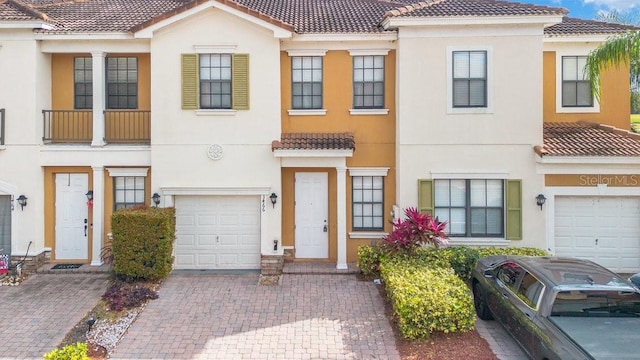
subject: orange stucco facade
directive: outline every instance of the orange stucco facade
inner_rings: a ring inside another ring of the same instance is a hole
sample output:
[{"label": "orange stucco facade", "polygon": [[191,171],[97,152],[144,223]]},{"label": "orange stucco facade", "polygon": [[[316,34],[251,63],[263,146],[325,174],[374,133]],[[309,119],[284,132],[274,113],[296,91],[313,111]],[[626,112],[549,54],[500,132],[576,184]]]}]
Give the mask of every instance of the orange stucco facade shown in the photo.
[{"label": "orange stucco facade", "polygon": [[[56,236],[55,232],[56,220],[56,211],[55,207],[56,199],[56,186],[55,182],[56,174],[63,173],[83,173],[88,174],[88,178],[89,188],[92,188],[93,178],[93,172],[91,167],[85,166],[79,166],[73,167],[44,167],[44,198],[45,202],[44,213],[44,226],[45,246],[52,249],[51,256],[52,262],[56,263],[63,262],[78,262],[72,260],[62,261],[56,260]],[[106,244],[106,236],[111,230],[111,217],[114,211],[114,190],[113,179],[106,170],[104,173],[104,194],[94,194],[94,197],[101,196],[104,200],[104,234],[101,235]],[[86,261],[87,263],[91,262],[93,229],[90,225],[87,230],[88,253],[89,257]],[[151,183],[150,172],[145,179],[145,188],[150,189]],[[92,211],[88,211],[88,223],[93,224]],[[147,206],[150,206],[150,194],[145,194],[145,201]]]},{"label": "orange stucco facade", "polygon": [[[396,62],[395,51],[390,51],[385,57],[385,107],[389,113],[384,115],[351,115],[349,110],[353,108],[353,61],[348,51],[328,51],[323,58],[323,108],[327,110],[325,115],[289,115],[292,100],[291,83],[291,59],[287,52],[281,52],[282,96],[282,133],[322,133],[353,132],[355,140],[355,149],[352,157],[347,158],[347,168],[362,167],[389,168],[384,181],[384,196],[385,232],[390,231],[390,212],[395,202],[395,79],[395,70]],[[327,172],[329,181],[329,256],[328,261],[335,261],[337,254],[336,204],[337,200],[336,173],[335,168],[282,168],[283,211],[282,216],[282,242],[284,247],[295,247],[294,176],[296,172]],[[363,244],[370,244],[372,239],[355,239],[347,236],[347,262],[357,261],[357,247]],[[352,232],[351,197],[351,178],[347,171],[346,197],[347,211],[347,233]]]},{"label": "orange stucco facade", "polygon": [[581,120],[589,121],[609,125],[626,130],[630,130],[629,66],[613,67],[603,72],[601,79],[601,88],[600,111],[592,113],[558,113],[556,110],[556,94],[557,90],[556,67],[556,52],[552,51],[545,51],[543,57],[543,64],[544,68],[543,77],[543,120],[546,122],[573,122]]}]

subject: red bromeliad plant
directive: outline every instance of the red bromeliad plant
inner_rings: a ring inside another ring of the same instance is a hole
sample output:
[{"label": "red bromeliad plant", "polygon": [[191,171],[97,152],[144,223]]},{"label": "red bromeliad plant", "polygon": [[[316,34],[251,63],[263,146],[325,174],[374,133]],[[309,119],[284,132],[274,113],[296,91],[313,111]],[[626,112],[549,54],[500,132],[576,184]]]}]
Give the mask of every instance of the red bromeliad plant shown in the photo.
[{"label": "red bromeliad plant", "polygon": [[395,222],[392,222],[394,228],[392,232],[382,239],[392,250],[412,251],[416,248],[425,245],[431,245],[437,248],[448,244],[448,236],[444,231],[448,222],[441,222],[437,219],[426,213],[422,213],[416,208],[411,207],[404,210],[405,219],[399,219]]}]

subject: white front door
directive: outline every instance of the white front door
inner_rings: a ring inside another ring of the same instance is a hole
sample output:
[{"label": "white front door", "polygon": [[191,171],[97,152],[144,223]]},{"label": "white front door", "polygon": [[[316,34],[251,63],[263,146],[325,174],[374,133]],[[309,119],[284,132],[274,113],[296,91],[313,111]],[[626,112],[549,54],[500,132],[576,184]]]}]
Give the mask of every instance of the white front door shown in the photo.
[{"label": "white front door", "polygon": [[328,258],[328,183],[328,173],[297,172],[295,175],[295,258]]},{"label": "white front door", "polygon": [[88,260],[88,211],[86,193],[88,190],[88,174],[56,174],[56,196],[55,209],[56,223],[55,260]]},{"label": "white front door", "polygon": [[640,198],[634,197],[593,197],[568,196],[555,198],[555,255],[560,256],[570,256],[591,260],[614,271],[625,273],[634,273],[640,271]]}]

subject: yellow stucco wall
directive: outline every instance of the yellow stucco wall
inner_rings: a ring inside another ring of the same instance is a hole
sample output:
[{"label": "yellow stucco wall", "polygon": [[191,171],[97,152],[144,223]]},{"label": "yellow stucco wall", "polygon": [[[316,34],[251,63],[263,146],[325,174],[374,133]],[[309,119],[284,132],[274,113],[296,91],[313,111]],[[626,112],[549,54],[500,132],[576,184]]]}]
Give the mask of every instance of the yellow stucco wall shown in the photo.
[{"label": "yellow stucco wall", "polygon": [[543,118],[545,122],[574,122],[579,120],[583,120],[606,124],[627,130],[630,129],[630,111],[629,84],[629,71],[628,66],[623,66],[619,68],[614,67],[607,70],[602,74],[600,107],[600,113],[556,113],[556,51],[545,51],[543,57],[543,64],[544,68],[543,79]]},{"label": "yellow stucco wall", "polygon": [[[327,112],[324,116],[289,116],[288,111],[291,107],[291,59],[286,51],[281,53],[282,95],[282,133],[329,132],[353,132],[356,143],[353,157],[347,159],[347,167],[382,167],[389,168],[385,181],[384,209],[385,217],[385,231],[390,231],[389,214],[395,202],[395,72],[396,61],[395,51],[390,51],[385,60],[385,108],[389,110],[388,115],[350,115],[349,111],[352,107],[353,98],[352,71],[352,58],[348,51],[328,51],[323,58],[323,105]],[[336,261],[337,236],[335,211],[336,203],[336,169],[320,168],[283,168],[282,175],[283,209],[282,218],[283,246],[295,246],[294,229],[295,220],[293,203],[295,196],[293,179],[295,172],[310,171],[329,172],[329,198],[330,220],[329,261]],[[357,247],[362,244],[369,244],[372,239],[352,239],[347,236],[347,262],[357,261]],[[351,215],[351,178],[347,172],[347,232],[352,232]]]},{"label": "yellow stucco wall", "polygon": [[[73,69],[75,57],[91,57],[91,54],[83,54],[52,54],[52,60],[51,64],[52,68],[52,110],[70,110],[74,109],[74,73]],[[150,54],[107,54],[107,57],[138,57],[138,110],[150,110],[150,87],[151,83],[150,78]]]},{"label": "yellow stucco wall", "polygon": [[[52,261],[57,262],[55,255],[55,226],[56,222],[55,213],[56,189],[55,184],[55,177],[57,173],[84,173],[88,174],[88,178],[89,188],[92,189],[93,177],[93,172],[91,167],[77,166],[79,167],[48,167],[44,168],[44,198],[45,202],[44,215],[44,223],[45,247],[52,248]],[[114,192],[113,179],[106,170],[104,173],[104,194],[98,194],[94,193],[94,198],[102,196],[104,200],[104,232],[102,235],[103,241],[107,240],[106,234],[111,232],[111,217],[114,211]],[[145,202],[146,206],[151,206],[150,192],[151,182],[151,175],[149,171],[145,180]],[[92,243],[93,229],[89,226],[87,236],[89,257],[88,262],[92,262]],[[94,223],[92,211],[88,212],[88,221],[90,225]]]}]

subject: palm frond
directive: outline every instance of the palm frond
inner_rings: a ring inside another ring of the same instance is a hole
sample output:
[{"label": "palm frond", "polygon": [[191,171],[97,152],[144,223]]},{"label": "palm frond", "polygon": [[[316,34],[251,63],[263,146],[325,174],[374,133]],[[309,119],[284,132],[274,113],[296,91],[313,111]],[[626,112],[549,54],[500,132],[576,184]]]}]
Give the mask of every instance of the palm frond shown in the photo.
[{"label": "palm frond", "polygon": [[638,67],[638,62],[640,62],[640,30],[634,30],[610,37],[609,39],[597,48],[589,53],[587,60],[585,71],[589,79],[593,93],[598,98],[600,98],[600,80],[601,72],[613,66],[618,68],[622,65],[630,66],[632,69]]}]

